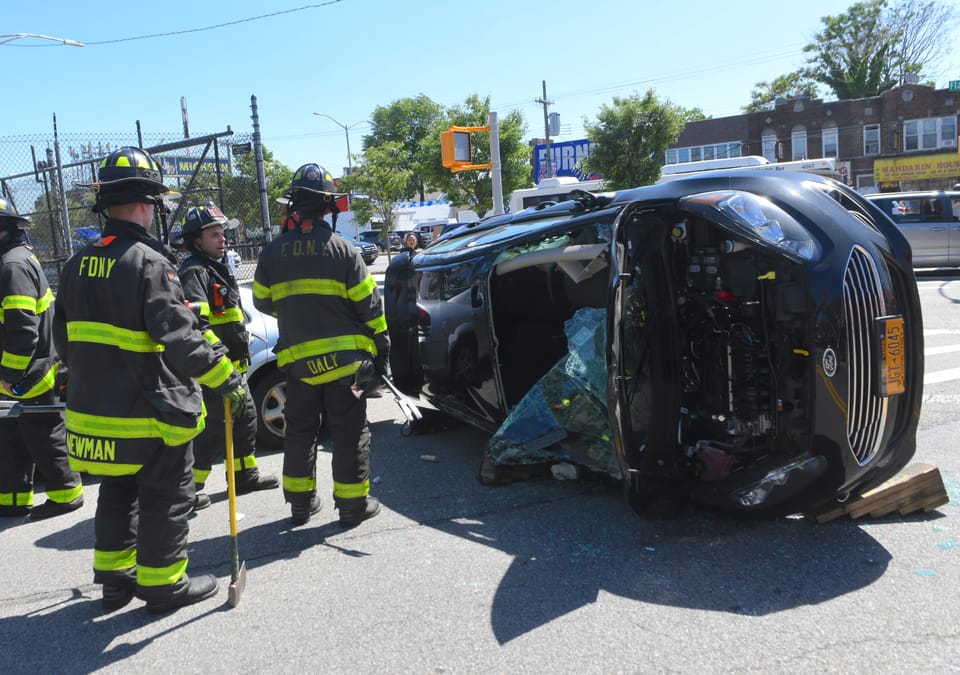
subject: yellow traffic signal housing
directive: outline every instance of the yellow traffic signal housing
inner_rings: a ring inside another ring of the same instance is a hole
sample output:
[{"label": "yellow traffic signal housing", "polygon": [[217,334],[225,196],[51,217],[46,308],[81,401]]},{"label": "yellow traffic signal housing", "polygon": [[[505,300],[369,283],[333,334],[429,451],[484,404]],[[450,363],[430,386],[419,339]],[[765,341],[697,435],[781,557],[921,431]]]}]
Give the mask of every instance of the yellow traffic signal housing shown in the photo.
[{"label": "yellow traffic signal housing", "polygon": [[454,172],[467,170],[492,169],[492,164],[471,164],[472,148],[470,132],[475,131],[489,131],[490,127],[464,127],[452,126],[446,131],[441,132],[441,151],[442,165]]},{"label": "yellow traffic signal housing", "polygon": [[442,163],[445,168],[453,169],[464,164],[470,164],[472,147],[469,132],[461,131],[457,131],[452,129],[441,132],[441,147]]}]

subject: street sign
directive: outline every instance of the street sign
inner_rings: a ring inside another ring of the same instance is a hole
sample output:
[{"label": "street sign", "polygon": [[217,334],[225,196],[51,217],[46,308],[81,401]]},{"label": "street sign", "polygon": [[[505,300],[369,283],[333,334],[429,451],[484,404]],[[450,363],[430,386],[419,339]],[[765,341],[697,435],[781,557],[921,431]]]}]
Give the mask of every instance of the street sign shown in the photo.
[{"label": "street sign", "polygon": [[245,143],[232,145],[232,150],[234,155],[240,155],[249,153],[252,149],[252,146],[250,142]]},{"label": "street sign", "polygon": [[960,80],[949,81],[948,87],[949,91],[960,91]]}]

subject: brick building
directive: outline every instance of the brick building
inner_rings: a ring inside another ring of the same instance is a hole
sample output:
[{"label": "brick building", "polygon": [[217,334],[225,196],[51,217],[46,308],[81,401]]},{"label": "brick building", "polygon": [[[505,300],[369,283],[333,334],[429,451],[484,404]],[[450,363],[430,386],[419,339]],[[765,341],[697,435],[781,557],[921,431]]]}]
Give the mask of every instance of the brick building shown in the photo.
[{"label": "brick building", "polygon": [[948,188],[960,181],[960,155],[958,151],[958,114],[960,110],[960,92],[917,84],[905,84],[875,97],[831,102],[803,97],[780,99],[768,110],[689,123],[676,143],[666,151],[665,164],[748,155],[762,155],[772,162],[832,157],[848,184],[865,193],[881,190],[912,190]]}]

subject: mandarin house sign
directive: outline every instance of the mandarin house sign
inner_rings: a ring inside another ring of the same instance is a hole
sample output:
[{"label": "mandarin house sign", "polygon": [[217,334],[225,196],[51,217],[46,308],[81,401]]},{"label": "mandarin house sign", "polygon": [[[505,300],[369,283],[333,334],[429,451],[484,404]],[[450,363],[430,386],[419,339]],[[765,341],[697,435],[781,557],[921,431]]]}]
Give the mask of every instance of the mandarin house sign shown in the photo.
[{"label": "mandarin house sign", "polygon": [[940,154],[922,155],[889,159],[879,159],[874,162],[874,179],[876,183],[895,183],[902,181],[947,178],[960,176],[960,155],[954,154]]}]

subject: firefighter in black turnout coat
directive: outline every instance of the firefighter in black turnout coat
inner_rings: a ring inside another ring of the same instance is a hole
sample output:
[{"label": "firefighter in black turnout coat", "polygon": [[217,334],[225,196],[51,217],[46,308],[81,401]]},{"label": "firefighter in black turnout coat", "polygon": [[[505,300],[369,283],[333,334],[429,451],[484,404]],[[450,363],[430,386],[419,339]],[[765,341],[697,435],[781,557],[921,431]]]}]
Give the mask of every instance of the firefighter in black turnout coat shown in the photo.
[{"label": "firefighter in black turnout coat", "polygon": [[[54,386],[60,364],[53,347],[51,331],[53,311],[53,295],[43,271],[28,241],[25,230],[30,221],[18,215],[10,202],[0,196],[0,389],[3,395],[20,401],[25,405],[49,405],[55,402]],[[71,470],[68,460],[63,419],[59,412],[23,414],[19,417],[0,419],[0,516],[21,516],[28,513],[33,521],[71,512],[83,505],[83,487],[79,474]],[[43,476],[47,499],[44,504],[34,507],[33,479],[35,465]]]},{"label": "firefighter in black turnout coat", "polygon": [[[279,367],[286,373],[284,462],[282,480],[285,499],[291,506],[293,524],[304,524],[322,507],[316,488],[316,439],[321,417],[332,435],[333,494],[341,526],[350,527],[378,514],[381,503],[370,495],[370,434],[367,421],[364,390],[386,373],[390,347],[381,299],[375,282],[352,243],[335,234],[337,209],[332,176],[317,164],[307,164],[295,171],[289,192],[293,226],[270,243],[261,254],[254,278],[254,304],[258,309],[278,318],[279,337],[276,349]],[[332,227],[322,219],[327,212],[331,213]]]},{"label": "firefighter in black turnout coat", "polygon": [[[179,272],[185,298],[200,319],[201,329],[209,342],[228,356],[236,369],[242,373],[246,372],[250,361],[249,340],[236,279],[224,261],[226,248],[225,227],[232,225],[214,202],[188,209],[182,225],[183,249],[191,254],[181,264]],[[277,488],[280,484],[275,476],[260,475],[254,453],[257,428],[257,414],[248,388],[247,404],[236,413],[233,428],[235,452],[236,495],[243,495],[254,491]],[[207,415],[205,428],[194,441],[194,475],[197,492],[196,509],[210,505],[209,497],[201,493],[215,459],[222,459],[225,454],[225,430],[222,397],[204,387],[203,394]]]},{"label": "firefighter in black turnout coat", "polygon": [[147,153],[135,147],[123,147],[110,154],[99,167],[94,212],[109,212],[100,239],[80,250],[64,264],[55,305],[54,340],[70,371],[66,409],[67,447],[72,468],[101,476],[95,524],[94,582],[103,585],[103,607],[110,610],[125,606],[134,595],[147,602],[148,612],[163,612],[214,596],[218,588],[214,575],[187,576],[188,517],[192,511],[195,492],[191,441],[204,427],[200,384],[230,398],[235,408],[246,404],[241,377],[225,355],[219,354],[201,334],[198,319],[186,306],[172,253],[149,233],[155,210],[163,207],[162,194],[167,192],[158,163]]}]

